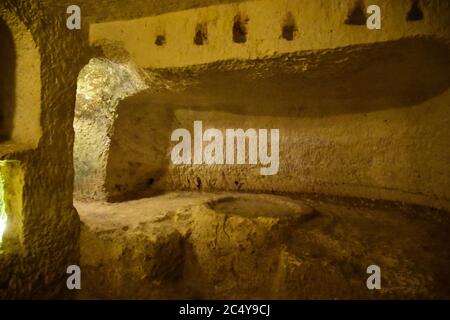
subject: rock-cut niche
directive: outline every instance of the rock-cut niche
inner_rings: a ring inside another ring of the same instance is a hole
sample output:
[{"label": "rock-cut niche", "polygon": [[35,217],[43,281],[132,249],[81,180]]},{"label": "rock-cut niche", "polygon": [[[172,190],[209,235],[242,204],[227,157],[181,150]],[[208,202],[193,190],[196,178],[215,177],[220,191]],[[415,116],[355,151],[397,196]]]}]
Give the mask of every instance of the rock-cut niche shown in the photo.
[{"label": "rock-cut niche", "polygon": [[0,141],[9,140],[11,135],[12,127],[13,126],[12,121],[14,117],[15,91],[15,59],[16,61],[13,35],[5,22],[0,18],[0,62],[1,66],[0,68],[1,72],[0,79]]},{"label": "rock-cut niche", "polygon": [[40,117],[41,115],[41,98],[40,55],[33,37],[27,28],[15,17],[11,15],[0,19],[0,123],[0,142],[10,141],[17,145],[27,148],[34,148],[37,146],[42,133]]}]

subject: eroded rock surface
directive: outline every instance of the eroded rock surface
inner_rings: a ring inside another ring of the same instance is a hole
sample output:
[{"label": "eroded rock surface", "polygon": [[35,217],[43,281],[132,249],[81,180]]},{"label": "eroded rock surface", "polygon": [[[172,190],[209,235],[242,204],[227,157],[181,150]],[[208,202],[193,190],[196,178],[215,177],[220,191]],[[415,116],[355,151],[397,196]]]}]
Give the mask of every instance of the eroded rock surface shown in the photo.
[{"label": "eroded rock surface", "polygon": [[[450,273],[449,221],[442,213],[419,207],[398,206],[392,203],[379,203],[355,200],[351,202],[332,199],[325,201],[307,198],[300,201],[289,198],[269,195],[189,193],[183,192],[115,204],[94,202],[75,204],[84,223],[81,239],[81,267],[83,271],[83,283],[82,298],[143,298],[258,299],[283,298],[287,299],[406,298],[448,298]],[[371,291],[366,288],[367,267],[373,264],[379,265],[382,271],[382,291]]]}]

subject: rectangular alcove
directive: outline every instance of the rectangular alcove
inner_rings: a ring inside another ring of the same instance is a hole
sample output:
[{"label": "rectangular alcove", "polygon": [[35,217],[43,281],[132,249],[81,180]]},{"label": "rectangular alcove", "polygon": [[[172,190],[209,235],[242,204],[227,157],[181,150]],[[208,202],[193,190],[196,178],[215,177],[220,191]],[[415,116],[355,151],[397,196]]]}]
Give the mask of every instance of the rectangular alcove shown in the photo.
[{"label": "rectangular alcove", "polygon": [[13,160],[0,161],[0,248],[1,252],[20,249],[23,243],[23,234],[22,229],[23,223],[22,206],[22,202],[24,179],[23,169],[19,161]]}]

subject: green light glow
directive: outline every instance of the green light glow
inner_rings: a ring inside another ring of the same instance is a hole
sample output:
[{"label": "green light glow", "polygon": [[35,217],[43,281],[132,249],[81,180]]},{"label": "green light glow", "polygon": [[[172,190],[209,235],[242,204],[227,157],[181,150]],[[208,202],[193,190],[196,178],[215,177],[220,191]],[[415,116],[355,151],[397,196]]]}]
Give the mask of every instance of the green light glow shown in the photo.
[{"label": "green light glow", "polygon": [[4,182],[5,178],[2,173],[4,172],[0,172],[0,244],[2,241],[3,235],[6,228],[7,220],[6,208],[4,198]]},{"label": "green light glow", "polygon": [[0,245],[5,246],[10,243],[10,239],[17,240],[21,243],[21,233],[22,195],[23,184],[24,184],[22,167],[19,161],[15,160],[2,160],[0,163]]},{"label": "green light glow", "polygon": [[5,197],[5,185],[7,178],[7,173],[9,169],[9,162],[7,161],[0,161],[0,245],[2,242],[3,237],[7,224],[7,211]]},{"label": "green light glow", "polygon": [[7,216],[3,211],[0,215],[0,244],[2,241],[3,234],[6,228],[7,218]]}]

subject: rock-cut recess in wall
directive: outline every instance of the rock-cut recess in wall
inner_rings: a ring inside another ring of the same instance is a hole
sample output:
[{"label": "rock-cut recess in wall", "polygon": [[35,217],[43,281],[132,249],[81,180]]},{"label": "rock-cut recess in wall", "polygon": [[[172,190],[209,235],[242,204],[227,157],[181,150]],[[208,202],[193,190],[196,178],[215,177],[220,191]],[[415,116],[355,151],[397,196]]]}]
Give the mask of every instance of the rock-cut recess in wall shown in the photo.
[{"label": "rock-cut recess in wall", "polygon": [[0,161],[0,251],[5,251],[15,250],[23,245],[23,232],[22,228],[23,224],[22,205],[22,199],[24,180],[23,170],[19,161],[11,160],[6,160],[4,161]]},{"label": "rock-cut recess in wall", "polygon": [[0,18],[0,70],[2,70],[2,74],[0,78],[0,142],[10,141],[14,144],[21,145],[32,148],[36,147],[41,136],[40,115],[40,95],[41,91],[40,64],[40,56],[32,36],[23,24],[15,17],[11,15],[7,15]]},{"label": "rock-cut recess in wall", "polygon": [[140,71],[130,63],[115,62],[104,58],[93,58],[81,71],[78,78],[74,126],[75,131],[74,152],[75,180],[75,196],[79,198],[104,198],[104,185],[110,140],[113,133],[115,119],[117,115],[116,109],[120,101],[141,91],[147,89],[147,84]]}]

